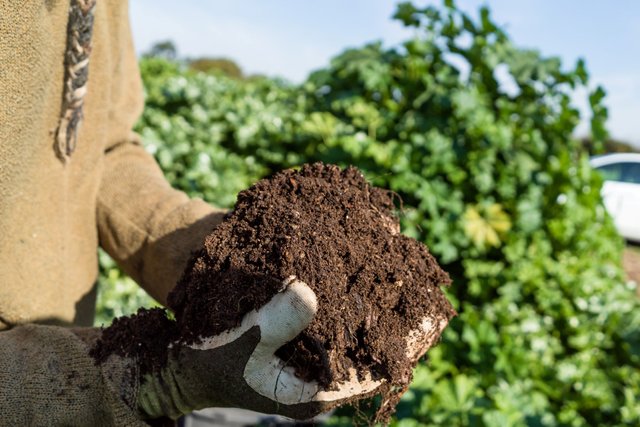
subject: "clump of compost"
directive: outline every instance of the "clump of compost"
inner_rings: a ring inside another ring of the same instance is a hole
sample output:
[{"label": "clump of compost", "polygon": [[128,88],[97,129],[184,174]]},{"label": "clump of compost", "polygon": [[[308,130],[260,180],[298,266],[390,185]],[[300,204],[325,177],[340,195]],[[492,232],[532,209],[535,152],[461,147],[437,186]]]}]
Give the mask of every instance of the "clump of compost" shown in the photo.
[{"label": "clump of compost", "polygon": [[[203,248],[193,255],[183,276],[169,296],[168,303],[176,318],[175,327],[165,327],[165,334],[173,340],[189,344],[239,325],[244,315],[263,306],[282,288],[285,279],[295,276],[306,283],[317,295],[318,311],[312,323],[292,341],[280,348],[276,354],[293,367],[300,378],[317,382],[327,390],[349,378],[349,372],[355,370],[361,379],[369,375],[375,380],[384,379],[382,407],[378,415],[388,416],[411,380],[412,370],[416,362],[407,356],[407,337],[427,316],[445,324],[456,314],[440,287],[449,284],[450,278],[438,265],[424,244],[399,233],[399,222],[394,213],[394,196],[391,192],[370,186],[358,170],[317,163],[297,170],[286,170],[261,181],[239,194],[235,209],[206,237]],[[93,352],[98,362],[114,352],[124,356],[133,355],[146,359],[124,334],[113,331],[107,329]],[[149,319],[156,322],[158,313],[151,311],[117,323],[120,329],[137,330],[135,324]],[[166,351],[154,345],[153,354],[142,370],[158,370],[166,359]]]},{"label": "clump of compost", "polygon": [[317,381],[328,389],[334,383],[347,380],[350,368],[403,389],[410,382],[413,365],[406,357],[406,336],[428,315],[448,321],[455,313],[439,286],[450,283],[448,275],[439,267],[425,245],[399,233],[399,222],[394,213],[393,193],[370,186],[358,170],[317,163],[297,170],[286,170],[259,182],[239,195],[235,208],[205,240],[204,248],[193,257],[187,270],[169,298],[169,305],[176,315],[182,339],[189,341],[216,334],[238,325],[246,313],[263,305],[281,289],[283,280],[293,275],[309,285],[318,297],[318,312],[310,326],[291,342],[280,349],[277,354],[295,368],[297,374],[304,379]]}]

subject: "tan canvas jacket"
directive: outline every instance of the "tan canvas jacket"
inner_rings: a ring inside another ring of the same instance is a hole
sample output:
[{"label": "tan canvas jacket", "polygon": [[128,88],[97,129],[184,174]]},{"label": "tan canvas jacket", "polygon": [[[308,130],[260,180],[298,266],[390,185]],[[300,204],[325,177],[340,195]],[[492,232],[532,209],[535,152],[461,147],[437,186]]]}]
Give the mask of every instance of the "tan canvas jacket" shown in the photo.
[{"label": "tan canvas jacket", "polygon": [[60,127],[67,109],[65,87],[68,75],[65,57],[74,46],[69,40],[70,0],[0,0],[0,331],[13,324],[36,322],[59,324],[90,325],[93,317],[97,271],[97,246],[101,246],[142,286],[161,303],[178,278],[192,250],[199,246],[204,236],[221,218],[221,214],[200,200],[189,200],[186,195],[171,188],[151,156],[146,153],[131,130],[143,107],[142,87],[130,34],[127,0],[97,0],[93,14],[91,48],[85,52],[89,59],[86,93],[81,93],[83,119],[78,127],[75,151],[66,157],[59,152]]}]

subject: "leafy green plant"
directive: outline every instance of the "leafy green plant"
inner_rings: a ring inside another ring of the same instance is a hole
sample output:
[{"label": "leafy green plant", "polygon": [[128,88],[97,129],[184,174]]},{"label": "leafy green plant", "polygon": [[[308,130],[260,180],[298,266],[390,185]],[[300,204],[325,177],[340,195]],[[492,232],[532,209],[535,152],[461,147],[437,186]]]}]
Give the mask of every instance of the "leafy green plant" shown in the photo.
[{"label": "leafy green plant", "polygon": [[[582,60],[567,70],[558,59],[514,46],[484,7],[476,20],[457,9],[451,0],[439,8],[400,3],[395,18],[414,30],[415,37],[391,49],[377,43],[343,52],[297,88],[273,79],[239,80],[191,71],[178,63],[159,58],[146,58],[140,63],[148,97],[145,112],[137,128],[174,186],[217,205],[232,207],[236,193],[272,171],[316,160],[360,167],[375,185],[390,188],[401,196],[400,212],[404,232],[425,242],[455,280],[449,294],[460,314],[446,331],[440,344],[429,352],[429,361],[417,367],[414,383],[398,407],[395,425],[549,426],[628,425],[640,424],[640,312],[632,284],[625,284],[620,265],[622,243],[604,209],[600,197],[601,178],[589,166],[587,152],[572,135],[580,117],[570,98],[579,86],[591,90],[590,100],[593,147],[606,141],[604,90],[589,87],[587,70]],[[112,267],[103,266],[103,277],[111,277]],[[351,422],[338,416],[331,423]]]},{"label": "leafy green plant", "polygon": [[[430,352],[431,362],[418,369],[413,389],[399,408],[399,425],[597,425],[630,422],[639,406],[625,397],[638,383],[638,352],[634,342],[640,313],[631,287],[625,285],[620,267],[621,243],[600,203],[600,177],[590,169],[587,155],[572,135],[580,115],[570,100],[573,90],[589,82],[583,61],[564,71],[559,60],[513,46],[504,32],[491,20],[488,8],[481,8],[478,22],[460,11],[449,0],[443,8],[419,8],[407,3],[400,4],[395,18],[416,29],[416,37],[397,48],[387,49],[378,44],[350,50],[334,59],[331,66],[312,75],[306,86],[312,94],[313,112],[336,124],[325,143],[317,144],[318,159],[359,165],[376,184],[396,190],[404,202],[403,230],[426,242],[454,277],[451,295],[461,313],[448,328],[440,345]],[[605,92],[599,87],[590,94],[593,140],[604,141],[606,110],[601,103]]]}]

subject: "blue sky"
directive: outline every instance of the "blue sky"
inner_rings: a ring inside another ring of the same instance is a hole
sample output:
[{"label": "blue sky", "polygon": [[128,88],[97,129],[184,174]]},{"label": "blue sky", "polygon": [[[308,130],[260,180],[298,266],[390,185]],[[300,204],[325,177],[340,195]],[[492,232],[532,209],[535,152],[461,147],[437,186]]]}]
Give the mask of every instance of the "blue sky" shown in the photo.
[{"label": "blue sky", "polygon": [[[130,4],[134,39],[138,52],[146,51],[155,41],[170,39],[175,42],[181,56],[228,57],[234,59],[246,72],[281,76],[295,82],[302,81],[311,70],[325,66],[330,58],[348,47],[360,46],[369,41],[382,40],[390,46],[401,41],[409,34],[390,18],[398,2],[389,0],[324,0],[320,2],[293,0],[247,0],[223,1],[185,0],[179,2],[164,0],[132,0]],[[580,56],[585,59],[594,84],[602,84],[608,91],[606,101],[610,114],[609,127],[613,136],[631,142],[640,147],[640,2],[635,0],[620,0],[613,2],[598,0],[458,0],[457,5],[474,15],[481,4],[488,4],[496,21],[504,27],[516,45],[539,49],[544,55],[559,55],[567,66],[572,66]],[[576,105],[586,106],[585,94],[576,94]],[[417,4],[439,4],[439,1],[419,0]],[[583,123],[577,132],[581,134],[587,130]]]}]

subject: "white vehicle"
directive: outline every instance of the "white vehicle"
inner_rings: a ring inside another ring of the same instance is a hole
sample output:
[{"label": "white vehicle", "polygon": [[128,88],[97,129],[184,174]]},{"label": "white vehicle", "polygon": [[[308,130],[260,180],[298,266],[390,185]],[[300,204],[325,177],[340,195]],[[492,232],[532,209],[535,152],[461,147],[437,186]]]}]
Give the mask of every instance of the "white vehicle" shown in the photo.
[{"label": "white vehicle", "polygon": [[640,153],[616,153],[591,158],[591,165],[600,171],[605,181],[601,191],[605,206],[612,217],[618,231],[625,239],[640,242]]}]

